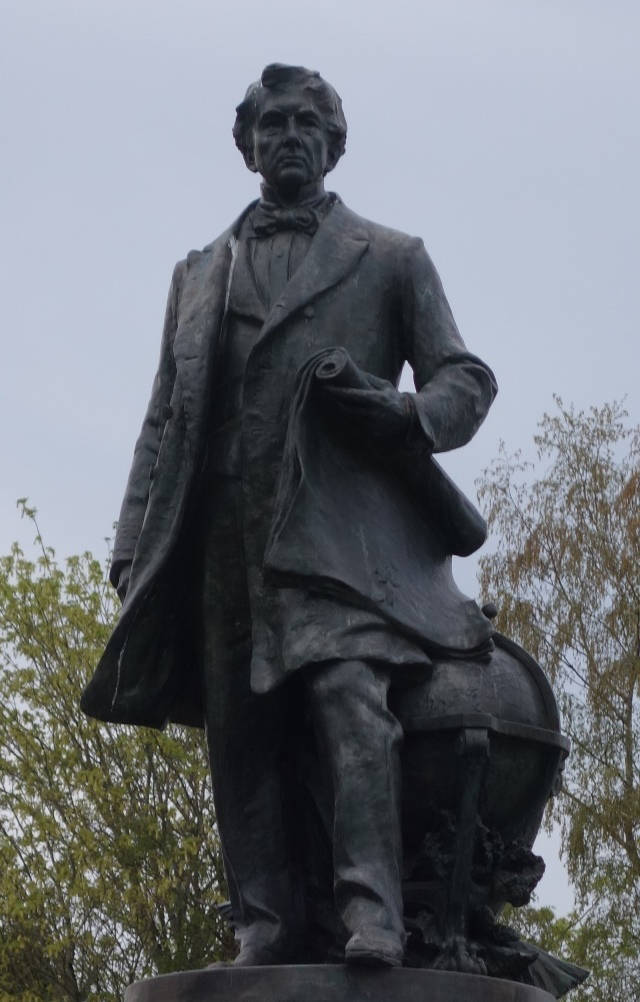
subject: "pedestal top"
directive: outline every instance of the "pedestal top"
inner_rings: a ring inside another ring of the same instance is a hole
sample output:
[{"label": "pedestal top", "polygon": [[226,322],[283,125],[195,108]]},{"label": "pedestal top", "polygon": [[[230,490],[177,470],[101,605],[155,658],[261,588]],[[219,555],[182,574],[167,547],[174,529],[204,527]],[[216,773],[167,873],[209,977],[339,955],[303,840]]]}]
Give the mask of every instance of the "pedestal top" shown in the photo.
[{"label": "pedestal top", "polygon": [[125,994],[125,1002],[555,1002],[552,995],[541,989],[509,981],[475,975],[413,969],[398,969],[388,970],[348,967],[344,965],[293,965],[265,967],[224,967],[164,975],[136,983],[128,988]]}]

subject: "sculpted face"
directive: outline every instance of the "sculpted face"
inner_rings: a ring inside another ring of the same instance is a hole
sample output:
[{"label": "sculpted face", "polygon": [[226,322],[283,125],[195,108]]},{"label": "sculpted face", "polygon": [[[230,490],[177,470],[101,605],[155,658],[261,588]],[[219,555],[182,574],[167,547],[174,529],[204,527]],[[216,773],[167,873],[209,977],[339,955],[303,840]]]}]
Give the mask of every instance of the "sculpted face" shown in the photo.
[{"label": "sculpted face", "polygon": [[323,119],[308,91],[300,87],[292,87],[275,92],[267,90],[261,97],[253,132],[255,168],[274,189],[286,200],[293,201],[302,186],[322,178],[328,166],[329,139]]}]

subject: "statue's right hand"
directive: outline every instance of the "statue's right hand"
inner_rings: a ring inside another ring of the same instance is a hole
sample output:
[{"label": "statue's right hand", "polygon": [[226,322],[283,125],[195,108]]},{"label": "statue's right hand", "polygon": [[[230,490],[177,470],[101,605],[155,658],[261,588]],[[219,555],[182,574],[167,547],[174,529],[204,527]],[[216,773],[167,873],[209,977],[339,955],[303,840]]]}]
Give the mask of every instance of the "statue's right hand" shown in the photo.
[{"label": "statue's right hand", "polygon": [[131,562],[124,564],[121,570],[118,578],[118,582],[116,590],[122,604],[124,602],[128,589],[131,572]]}]

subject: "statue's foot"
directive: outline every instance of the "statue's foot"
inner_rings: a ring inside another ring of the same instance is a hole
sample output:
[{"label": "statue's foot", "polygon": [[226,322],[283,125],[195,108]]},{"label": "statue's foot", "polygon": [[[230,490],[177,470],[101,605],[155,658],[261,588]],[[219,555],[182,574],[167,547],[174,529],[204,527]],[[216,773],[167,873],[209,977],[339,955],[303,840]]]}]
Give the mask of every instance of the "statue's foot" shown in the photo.
[{"label": "statue's foot", "polygon": [[248,936],[241,944],[239,952],[231,965],[235,967],[247,967],[281,965],[306,962],[302,959],[301,944],[296,940],[281,937],[275,941],[265,942],[261,939]]},{"label": "statue's foot", "polygon": [[402,965],[404,950],[400,937],[387,930],[371,927],[365,927],[353,935],[347,943],[345,949],[345,961],[350,964],[356,964],[366,966],[398,967]]},{"label": "statue's foot", "polygon": [[294,963],[292,950],[277,949],[272,947],[258,946],[254,944],[244,944],[233,961],[216,961],[206,966],[208,970],[233,967],[248,967],[280,965]]},{"label": "statue's foot", "polygon": [[249,943],[241,947],[240,951],[233,962],[233,966],[243,967],[244,966],[266,966],[283,964],[291,961],[291,956],[290,951],[275,949],[271,947],[261,946]]}]

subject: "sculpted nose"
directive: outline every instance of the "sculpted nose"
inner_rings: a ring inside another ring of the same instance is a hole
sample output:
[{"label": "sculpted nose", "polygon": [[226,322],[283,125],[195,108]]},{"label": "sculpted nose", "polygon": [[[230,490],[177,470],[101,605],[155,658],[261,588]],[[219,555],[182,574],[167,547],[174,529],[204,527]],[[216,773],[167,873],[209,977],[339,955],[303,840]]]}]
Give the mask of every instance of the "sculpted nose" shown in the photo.
[{"label": "sculpted nose", "polygon": [[297,124],[294,117],[292,116],[287,121],[284,137],[284,142],[288,145],[298,145],[300,142],[300,138],[298,132]]}]

